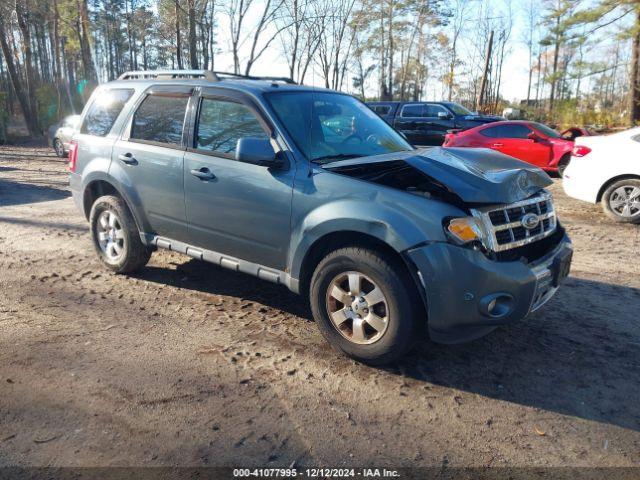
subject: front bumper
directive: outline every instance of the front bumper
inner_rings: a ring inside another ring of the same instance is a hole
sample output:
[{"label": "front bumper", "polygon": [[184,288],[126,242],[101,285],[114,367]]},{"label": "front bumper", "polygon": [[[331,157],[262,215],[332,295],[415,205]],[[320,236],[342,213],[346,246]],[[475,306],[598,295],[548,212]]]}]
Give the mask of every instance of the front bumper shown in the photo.
[{"label": "front bumper", "polygon": [[[407,254],[417,269],[417,273],[425,291],[429,333],[432,340],[441,343],[460,343],[472,340],[487,334],[498,326],[520,320],[546,303],[558,291],[554,276],[558,261],[566,258],[565,263],[570,262],[570,254],[574,250],[566,234],[553,249],[541,258],[529,264],[520,261],[500,262],[491,260],[478,251],[440,242],[409,250]],[[563,265],[568,271],[569,265]]]}]

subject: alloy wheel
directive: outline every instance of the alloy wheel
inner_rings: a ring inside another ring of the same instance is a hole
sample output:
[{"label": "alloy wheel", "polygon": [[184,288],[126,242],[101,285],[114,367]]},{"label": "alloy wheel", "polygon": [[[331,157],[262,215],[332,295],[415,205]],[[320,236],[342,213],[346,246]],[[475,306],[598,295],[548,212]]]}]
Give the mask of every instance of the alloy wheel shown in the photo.
[{"label": "alloy wheel", "polygon": [[59,139],[55,139],[54,144],[54,149],[56,153],[57,156],[62,157],[64,154],[64,148],[61,141]]},{"label": "alloy wheel", "polygon": [[329,316],[333,325],[340,334],[348,340],[357,344],[370,344],[376,342],[383,336],[387,329],[389,321],[389,309],[387,299],[378,285],[369,277],[357,271],[350,271],[337,275],[329,284],[326,296],[326,305]]},{"label": "alloy wheel", "polygon": [[116,214],[110,210],[105,210],[100,215],[97,222],[97,233],[98,243],[101,250],[108,260],[115,263],[120,259],[125,252],[125,235],[122,223]]},{"label": "alloy wheel", "polygon": [[623,185],[612,192],[609,199],[609,204],[612,211],[624,218],[630,218],[640,214],[640,187],[629,185]]}]

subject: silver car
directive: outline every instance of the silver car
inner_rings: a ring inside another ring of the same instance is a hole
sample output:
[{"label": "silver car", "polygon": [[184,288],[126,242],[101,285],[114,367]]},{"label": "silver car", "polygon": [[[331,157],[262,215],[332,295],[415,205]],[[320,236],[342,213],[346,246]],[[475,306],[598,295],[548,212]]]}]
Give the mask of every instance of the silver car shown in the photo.
[{"label": "silver car", "polygon": [[53,125],[49,129],[49,137],[51,142],[51,146],[54,148],[55,152],[58,157],[64,157],[68,154],[69,148],[69,143],[71,140],[78,127],[81,116],[79,115],[71,115],[66,117],[58,123]]}]

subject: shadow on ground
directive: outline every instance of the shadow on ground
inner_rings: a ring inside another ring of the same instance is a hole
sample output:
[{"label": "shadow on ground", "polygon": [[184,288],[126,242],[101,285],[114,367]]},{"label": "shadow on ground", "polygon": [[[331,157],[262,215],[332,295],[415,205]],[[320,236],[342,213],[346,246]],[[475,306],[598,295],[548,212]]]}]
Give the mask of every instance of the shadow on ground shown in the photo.
[{"label": "shadow on ground", "polygon": [[[640,341],[635,329],[633,334],[612,324],[610,320],[624,318],[632,304],[640,308],[640,290],[593,281],[570,278],[554,299],[540,312],[510,326],[502,327],[482,339],[462,345],[452,346],[439,345],[427,340],[420,343],[414,351],[399,363],[384,370],[390,374],[399,375],[492,398],[640,431],[640,408],[635,390],[640,382]],[[136,276],[140,279],[206,293],[239,297],[288,312],[310,321],[312,316],[301,298],[282,287],[195,260],[190,260],[171,270],[148,266]],[[586,298],[598,299],[598,305],[591,305]]]},{"label": "shadow on ground", "polygon": [[68,190],[60,188],[53,188],[49,186],[45,186],[16,182],[4,179],[0,179],[0,206],[8,206],[35,203],[62,199],[70,196],[71,194]]}]

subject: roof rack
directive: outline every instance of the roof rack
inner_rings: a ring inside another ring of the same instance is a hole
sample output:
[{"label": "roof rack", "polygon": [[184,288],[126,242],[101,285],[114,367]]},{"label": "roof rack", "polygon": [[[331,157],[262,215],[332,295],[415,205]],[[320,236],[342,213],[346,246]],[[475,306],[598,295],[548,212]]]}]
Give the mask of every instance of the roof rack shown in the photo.
[{"label": "roof rack", "polygon": [[121,74],[117,80],[157,79],[197,78],[202,78],[209,81],[216,82],[227,79],[262,80],[292,84],[296,83],[291,79],[286,77],[256,76],[237,74],[229,72],[225,72],[205,70],[144,70],[140,71],[131,71]]},{"label": "roof rack", "polygon": [[190,78],[202,78],[213,81],[217,81],[219,80],[213,72],[206,70],[143,70],[141,71],[134,71],[126,72],[119,76],[117,80],[152,79],[150,78],[161,79]]}]

